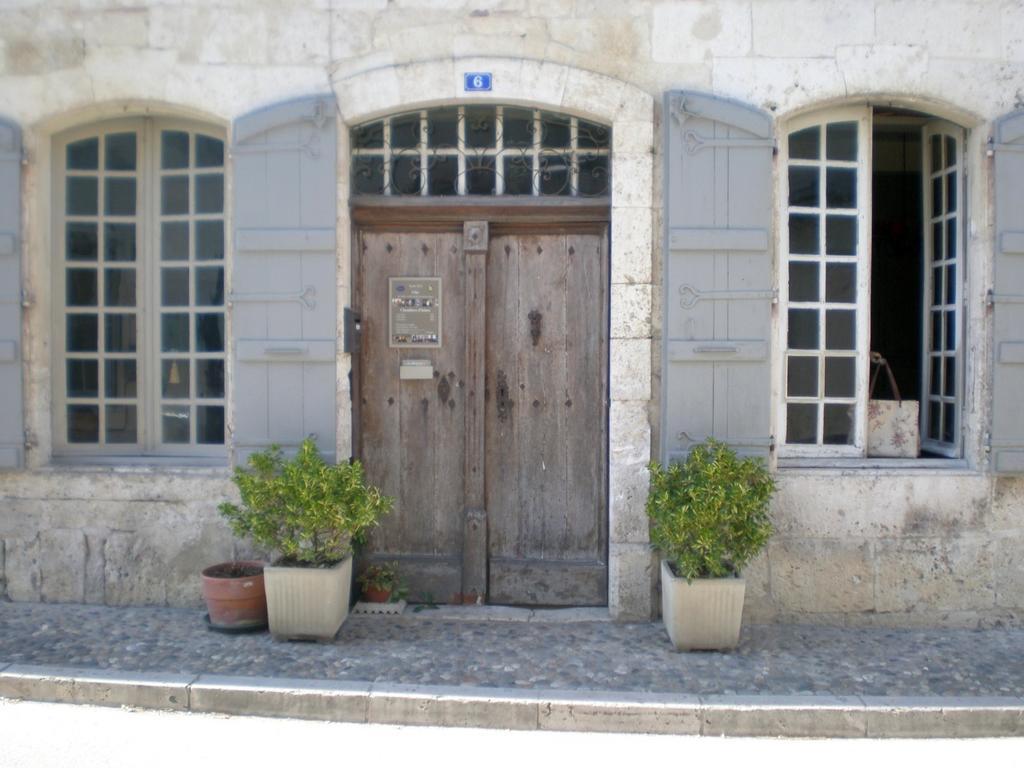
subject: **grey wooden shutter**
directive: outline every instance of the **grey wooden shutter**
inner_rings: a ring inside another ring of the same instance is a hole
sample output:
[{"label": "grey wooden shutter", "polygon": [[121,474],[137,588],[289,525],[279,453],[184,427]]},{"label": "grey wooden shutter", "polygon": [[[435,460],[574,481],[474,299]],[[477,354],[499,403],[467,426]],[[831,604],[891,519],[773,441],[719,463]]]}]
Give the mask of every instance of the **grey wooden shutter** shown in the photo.
[{"label": "grey wooden shutter", "polygon": [[993,145],[995,170],[996,242],[992,289],[988,297],[992,306],[994,335],[993,358],[992,423],[990,433],[991,469],[998,474],[1024,474],[1024,410],[1021,406],[1021,399],[1024,394],[1024,112],[1015,112],[996,121]]},{"label": "grey wooden shutter", "polygon": [[666,461],[685,457],[692,445],[710,436],[732,445],[740,454],[767,456],[773,442],[770,433],[770,331],[774,281],[769,247],[772,197],[772,121],[768,115],[745,105],[701,93],[667,92],[664,100],[665,158],[664,326],[662,412],[662,458]]},{"label": "grey wooden shutter", "polygon": [[242,463],[250,453],[274,443],[291,448],[312,434],[325,457],[333,461],[336,449],[336,200],[336,109],[333,95],[318,95],[277,104],[239,118],[233,127],[232,150],[233,165],[234,265],[231,297],[234,368],[234,440],[236,461]]},{"label": "grey wooden shutter", "polygon": [[24,436],[22,395],[21,334],[20,209],[21,142],[19,129],[11,123],[0,120],[0,394],[0,469],[22,467],[24,462]]}]

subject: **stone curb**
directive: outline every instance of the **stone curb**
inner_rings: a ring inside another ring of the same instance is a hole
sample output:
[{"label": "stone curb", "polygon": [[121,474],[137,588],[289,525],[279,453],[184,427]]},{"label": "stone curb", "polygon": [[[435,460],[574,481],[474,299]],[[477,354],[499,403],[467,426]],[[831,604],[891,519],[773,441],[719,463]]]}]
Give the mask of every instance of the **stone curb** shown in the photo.
[{"label": "stone curb", "polygon": [[852,696],[704,696],[627,692],[529,690],[381,684],[368,682],[126,672],[107,670],[13,664],[0,667],[0,698],[256,716],[284,717],[361,723],[594,732],[641,733],[750,737],[839,738],[939,737],[954,738],[1024,736],[1024,699],[1015,697],[946,697],[924,698]]}]

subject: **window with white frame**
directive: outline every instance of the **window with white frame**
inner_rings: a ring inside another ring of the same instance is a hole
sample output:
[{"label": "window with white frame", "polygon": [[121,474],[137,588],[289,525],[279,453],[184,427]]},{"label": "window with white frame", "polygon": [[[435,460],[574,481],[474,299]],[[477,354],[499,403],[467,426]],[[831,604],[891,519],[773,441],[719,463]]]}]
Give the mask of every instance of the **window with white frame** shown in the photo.
[{"label": "window with white frame", "polygon": [[868,400],[876,396],[895,399],[896,392],[870,392],[872,351],[886,359],[894,372],[901,398],[919,401],[922,455],[956,457],[961,451],[963,247],[962,243],[963,129],[917,112],[864,106],[802,117],[787,124],[781,150],[783,164],[780,280],[782,360],[781,456],[867,456]]},{"label": "window with white frame", "polygon": [[54,399],[55,450],[64,454],[113,455],[224,456],[225,435],[224,134],[218,129],[180,121],[145,118],[110,122],[69,132],[55,139]]}]

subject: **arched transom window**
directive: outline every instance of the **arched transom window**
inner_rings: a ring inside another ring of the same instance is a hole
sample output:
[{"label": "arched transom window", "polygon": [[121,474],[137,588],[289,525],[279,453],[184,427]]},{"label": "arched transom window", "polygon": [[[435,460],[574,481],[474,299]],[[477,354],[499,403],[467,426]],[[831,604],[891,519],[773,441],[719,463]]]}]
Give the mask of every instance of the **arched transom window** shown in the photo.
[{"label": "arched transom window", "polygon": [[507,106],[471,105],[444,107],[410,112],[359,125],[352,129],[352,188],[355,195],[466,196],[602,197],[609,195],[611,131],[608,127],[576,117],[534,109]]}]

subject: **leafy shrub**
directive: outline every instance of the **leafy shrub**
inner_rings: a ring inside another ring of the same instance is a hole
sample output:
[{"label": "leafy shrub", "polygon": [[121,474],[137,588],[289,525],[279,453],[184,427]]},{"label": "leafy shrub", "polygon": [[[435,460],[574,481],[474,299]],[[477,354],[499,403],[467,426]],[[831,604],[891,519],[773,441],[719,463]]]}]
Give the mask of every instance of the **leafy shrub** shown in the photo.
[{"label": "leafy shrub", "polygon": [[391,591],[399,585],[399,579],[397,570],[398,566],[397,562],[368,565],[356,579],[363,589],[373,589],[383,591]]},{"label": "leafy shrub", "polygon": [[236,467],[232,479],[240,491],[241,506],[226,502],[219,505],[219,510],[227,519],[236,535],[250,538],[260,547],[281,553],[277,564],[291,565],[330,566],[351,554],[353,541],[358,542],[391,508],[393,500],[365,482],[361,464],[357,462],[328,465],[320,455],[312,439],[305,439],[294,459],[286,460],[278,446],[250,455],[247,468]]},{"label": "leafy shrub", "polygon": [[676,574],[687,579],[734,576],[763,549],[773,530],[768,515],[769,503],[775,488],[773,480],[761,462],[755,459],[740,460],[729,447],[713,439],[694,447],[684,464],[675,463],[665,468],[653,461],[649,466],[651,477],[646,511],[651,521],[650,540]]}]

